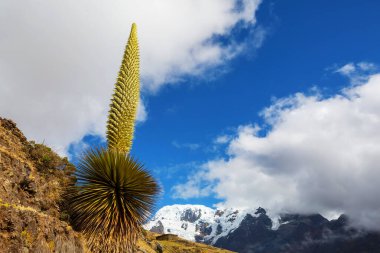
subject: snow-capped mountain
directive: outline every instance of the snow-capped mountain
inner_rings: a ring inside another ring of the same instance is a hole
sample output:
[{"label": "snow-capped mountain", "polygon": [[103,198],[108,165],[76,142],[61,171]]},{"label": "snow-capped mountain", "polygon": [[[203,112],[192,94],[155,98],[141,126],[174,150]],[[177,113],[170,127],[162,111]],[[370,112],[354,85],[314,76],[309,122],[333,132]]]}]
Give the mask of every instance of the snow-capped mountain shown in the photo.
[{"label": "snow-capped mountain", "polygon": [[225,236],[238,227],[247,214],[254,216],[256,216],[260,213],[252,209],[245,209],[241,210],[233,209],[214,209],[201,205],[174,205],[161,208],[151,220],[145,225],[145,229],[159,233],[171,233],[188,240],[210,244],[214,244],[220,238]]},{"label": "snow-capped mountain", "polygon": [[363,252],[380,253],[380,232],[359,230],[350,226],[348,216],[342,215],[336,220],[328,220],[319,214],[283,214],[277,217],[269,217],[263,208],[251,209],[214,209],[200,205],[174,205],[161,208],[152,219],[145,225],[145,229],[155,232],[176,234],[185,239],[208,244],[221,248],[243,253],[266,253],[270,252],[287,253],[332,253],[341,252],[350,253]]}]

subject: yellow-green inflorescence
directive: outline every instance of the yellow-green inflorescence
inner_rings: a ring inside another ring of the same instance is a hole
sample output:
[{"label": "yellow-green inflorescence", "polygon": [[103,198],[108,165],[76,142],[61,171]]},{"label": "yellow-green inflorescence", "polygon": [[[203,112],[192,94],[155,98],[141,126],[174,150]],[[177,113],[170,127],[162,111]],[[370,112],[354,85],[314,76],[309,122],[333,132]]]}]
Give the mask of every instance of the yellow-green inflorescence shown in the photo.
[{"label": "yellow-green inflorescence", "polygon": [[153,209],[156,197],[160,190],[158,184],[142,164],[129,155],[132,145],[135,121],[139,102],[140,91],[139,68],[139,53],[136,24],[133,24],[124,55],[112,98],[107,125],[108,149],[92,149],[85,153],[78,163],[78,170],[76,174],[79,183],[69,192],[68,197],[70,201],[71,219],[75,228],[83,232],[87,240],[87,244],[92,252],[133,252],[136,242],[142,231],[141,226],[147,219]]},{"label": "yellow-green inflorescence", "polygon": [[114,93],[111,102],[107,126],[107,136],[109,149],[114,149],[124,153],[129,153],[132,145],[134,130],[134,126],[139,102],[140,92],[139,63],[139,49],[137,35],[137,29],[136,24],[133,24],[127,45],[125,50],[123,59],[115,87]]}]

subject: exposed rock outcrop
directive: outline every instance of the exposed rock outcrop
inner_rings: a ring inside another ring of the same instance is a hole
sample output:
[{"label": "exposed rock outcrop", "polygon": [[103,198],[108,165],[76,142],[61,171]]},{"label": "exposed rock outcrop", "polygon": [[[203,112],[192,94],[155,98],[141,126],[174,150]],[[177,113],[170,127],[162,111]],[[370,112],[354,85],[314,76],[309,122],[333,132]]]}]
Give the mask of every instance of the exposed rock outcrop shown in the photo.
[{"label": "exposed rock outcrop", "polygon": [[84,244],[79,233],[75,232],[67,222],[67,215],[65,211],[65,204],[62,200],[63,191],[71,184],[75,183],[75,179],[72,175],[75,169],[73,165],[69,163],[67,159],[62,159],[49,148],[43,145],[28,141],[12,121],[0,118],[0,178],[1,182],[0,193],[0,252],[84,252]]},{"label": "exposed rock outcrop", "polygon": [[[270,253],[274,252],[283,253],[334,253],[338,252],[351,253],[363,252],[380,253],[380,232],[368,231],[352,227],[347,216],[343,215],[336,220],[328,220],[319,214],[283,214],[276,218],[270,218],[264,208],[242,210],[230,209],[217,210],[198,205],[174,205],[161,208],[146,226],[147,229],[156,229],[158,225],[161,231],[177,234],[181,237],[198,242],[206,243],[218,247],[244,253]],[[182,217],[192,217],[186,219]]]}]

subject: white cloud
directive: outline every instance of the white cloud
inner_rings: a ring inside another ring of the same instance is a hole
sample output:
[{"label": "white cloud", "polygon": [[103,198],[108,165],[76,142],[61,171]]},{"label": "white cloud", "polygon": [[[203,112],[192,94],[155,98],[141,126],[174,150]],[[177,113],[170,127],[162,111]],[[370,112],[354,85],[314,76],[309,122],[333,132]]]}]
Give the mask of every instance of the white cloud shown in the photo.
[{"label": "white cloud", "polygon": [[71,160],[73,159],[77,159],[79,158],[90,148],[89,144],[82,140],[81,140],[73,142],[70,146],[71,150],[72,151],[68,154],[68,158]]},{"label": "white cloud", "polygon": [[179,149],[184,148],[189,149],[193,151],[198,149],[202,146],[200,144],[194,143],[180,143],[176,141],[174,141],[173,140],[172,145],[175,147]]},{"label": "white cloud", "polygon": [[[327,99],[318,94],[308,96],[301,93],[277,101],[263,111],[262,116],[270,129],[263,137],[258,126],[247,125],[239,127],[237,135],[229,144],[227,154],[228,158],[212,160],[203,165],[201,177],[193,176],[187,183],[175,187],[176,191],[186,190],[186,186],[212,185],[212,192],[224,200],[227,206],[261,206],[269,208],[273,212],[289,211],[300,212],[319,212],[323,214],[345,213],[352,217],[355,224],[365,226],[372,229],[378,229],[380,225],[380,203],[378,197],[380,190],[380,81],[380,73],[369,77],[364,84],[344,89],[341,93]],[[196,189],[191,189],[195,196],[199,195]],[[184,197],[193,197],[185,191]]]},{"label": "white cloud", "polygon": [[361,62],[357,63],[349,63],[337,68],[335,72],[340,74],[350,79],[351,83],[355,85],[361,84],[362,83],[368,80],[368,77],[372,74],[376,73],[378,71],[378,67],[374,64],[369,62]]},{"label": "white cloud", "polygon": [[208,180],[204,180],[208,178],[208,173],[204,170],[200,170],[195,174],[189,177],[187,182],[185,183],[187,184],[179,184],[174,186],[171,190],[173,194],[172,195],[173,198],[180,198],[184,199],[193,198],[199,198],[209,196],[212,192],[212,184],[207,183],[207,184],[204,183]]},{"label": "white cloud", "polygon": [[336,72],[340,73],[344,75],[349,75],[353,73],[354,71],[355,73],[356,68],[354,64],[353,63],[349,63],[345,65],[336,70]]},{"label": "white cloud", "polygon": [[143,122],[147,119],[147,115],[148,113],[144,103],[143,104],[143,100],[140,99],[137,113],[137,122]]},{"label": "white cloud", "polygon": [[230,136],[226,135],[221,135],[217,137],[214,141],[215,144],[225,144],[229,142],[231,138]]},{"label": "white cloud", "polygon": [[364,71],[375,71],[377,70],[377,66],[375,64],[367,62],[360,62],[357,64],[360,69]]},{"label": "white cloud", "polygon": [[[62,151],[72,142],[79,140],[85,133],[104,134],[109,100],[132,22],[137,22],[140,41],[141,55],[141,69],[144,91],[154,92],[167,83],[178,81],[186,75],[201,75],[204,71],[224,63],[241,52],[244,46],[232,39],[223,45],[214,40],[215,36],[228,36],[233,28],[238,24],[252,26],[256,23],[255,14],[261,0],[244,0],[239,8],[235,8],[240,0],[165,0],[150,0],[76,1],[72,0],[62,1],[23,1],[2,0],[0,6],[0,115],[11,118],[16,121],[28,137],[40,141],[45,139],[46,143]],[[140,110],[140,121],[147,117],[144,110]]]}]

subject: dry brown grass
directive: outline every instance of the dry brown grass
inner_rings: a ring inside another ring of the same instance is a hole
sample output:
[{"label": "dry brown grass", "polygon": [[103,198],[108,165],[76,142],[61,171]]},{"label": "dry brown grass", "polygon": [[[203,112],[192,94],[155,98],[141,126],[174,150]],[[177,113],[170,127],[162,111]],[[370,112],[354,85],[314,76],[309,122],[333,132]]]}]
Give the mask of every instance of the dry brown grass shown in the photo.
[{"label": "dry brown grass", "polygon": [[181,238],[168,240],[156,240],[156,237],[160,235],[160,234],[153,233],[145,230],[145,237],[140,239],[138,243],[138,247],[142,250],[137,252],[155,253],[158,252],[156,247],[161,247],[164,253],[223,253],[234,253],[228,250],[217,248],[207,245],[193,242],[182,239]]}]

